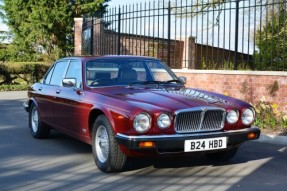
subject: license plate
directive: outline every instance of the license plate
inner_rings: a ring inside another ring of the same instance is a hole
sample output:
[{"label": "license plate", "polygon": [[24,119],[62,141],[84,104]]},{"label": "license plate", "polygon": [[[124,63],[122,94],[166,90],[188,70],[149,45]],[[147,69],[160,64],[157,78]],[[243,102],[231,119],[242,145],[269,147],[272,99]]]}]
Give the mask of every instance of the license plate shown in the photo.
[{"label": "license plate", "polygon": [[185,152],[202,151],[214,150],[219,149],[223,149],[227,147],[227,138],[225,137],[220,137],[218,138],[198,139],[192,140],[185,140],[184,150]]}]

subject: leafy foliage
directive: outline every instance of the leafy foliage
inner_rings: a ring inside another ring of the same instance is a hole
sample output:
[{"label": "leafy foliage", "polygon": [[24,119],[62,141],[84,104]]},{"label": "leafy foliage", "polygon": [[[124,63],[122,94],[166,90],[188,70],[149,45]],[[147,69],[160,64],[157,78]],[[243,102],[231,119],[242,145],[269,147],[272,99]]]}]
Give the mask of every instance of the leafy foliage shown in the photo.
[{"label": "leafy foliage", "polygon": [[255,121],[255,125],[256,125],[263,129],[278,129],[276,128],[283,129],[287,129],[287,117],[282,114],[278,109],[278,104],[274,103],[273,105],[271,102],[265,100],[265,99],[264,95],[260,100],[260,101],[256,103],[255,107],[256,109],[257,117]]},{"label": "leafy foliage", "polygon": [[257,61],[256,69],[266,68],[270,70],[286,70],[286,66],[284,69],[284,67],[287,57],[287,50],[286,52],[287,47],[286,40],[287,32],[286,28],[287,24],[286,15],[286,0],[276,0],[278,1],[276,5],[269,7],[269,13],[266,17],[266,23],[263,27],[258,29],[256,33],[256,44],[259,49],[259,52],[256,52],[255,55],[256,63]]},{"label": "leafy foliage", "polygon": [[0,91],[20,91],[27,90],[29,86],[29,85],[22,84],[18,85],[18,84],[16,85],[0,85]]},{"label": "leafy foliage", "polygon": [[[17,61],[26,59],[27,57],[31,60],[44,61],[48,61],[55,60],[61,57],[71,54],[73,49],[73,18],[76,16],[80,16],[84,14],[92,13],[99,9],[105,9],[106,5],[104,3],[110,0],[23,0],[2,0],[3,2],[2,8],[5,12],[6,22],[14,36],[13,39],[13,48],[15,51],[8,55],[10,61],[13,57]],[[2,58],[0,57],[3,61],[3,52],[2,54]],[[24,55],[29,55],[23,57]],[[11,51],[11,47],[9,51]]]},{"label": "leafy foliage", "polygon": [[25,85],[29,85],[40,80],[43,75],[44,77],[44,75],[49,68],[49,64],[43,63],[25,63],[18,62],[14,63],[1,63],[0,66],[0,76],[2,79],[2,83],[0,80],[0,85],[6,84],[7,85],[15,84],[19,84],[16,80],[16,79],[20,79],[24,84]]},{"label": "leafy foliage", "polygon": [[[265,96],[263,96],[258,100],[255,98],[254,93],[255,93],[253,88],[249,85],[247,81],[245,81],[241,84],[240,93],[244,96],[245,100],[249,102],[255,107],[257,115],[254,124],[262,129],[277,130],[282,132],[287,131],[287,116],[283,115],[283,114],[279,109],[279,104],[268,101],[267,100]],[[266,87],[266,93],[267,97],[273,98],[274,97],[278,95],[276,94],[279,89],[279,85],[278,81],[274,81],[274,82]]]}]

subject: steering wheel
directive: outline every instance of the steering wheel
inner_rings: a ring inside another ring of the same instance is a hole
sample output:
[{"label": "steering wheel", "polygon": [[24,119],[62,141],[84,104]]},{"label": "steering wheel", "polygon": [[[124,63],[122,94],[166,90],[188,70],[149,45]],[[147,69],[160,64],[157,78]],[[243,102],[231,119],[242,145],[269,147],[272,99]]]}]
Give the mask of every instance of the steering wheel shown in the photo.
[{"label": "steering wheel", "polygon": [[107,79],[102,78],[98,78],[98,79],[93,80],[91,84],[89,85],[92,86],[96,85],[107,82]]}]

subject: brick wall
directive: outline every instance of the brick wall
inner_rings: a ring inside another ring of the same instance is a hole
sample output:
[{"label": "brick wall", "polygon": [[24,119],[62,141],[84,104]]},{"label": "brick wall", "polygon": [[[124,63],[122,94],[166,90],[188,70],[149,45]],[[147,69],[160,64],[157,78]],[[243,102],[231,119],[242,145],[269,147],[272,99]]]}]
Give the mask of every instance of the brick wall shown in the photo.
[{"label": "brick wall", "polygon": [[[259,100],[264,96],[266,100],[279,105],[279,110],[287,114],[287,72],[273,72],[237,71],[218,71],[196,70],[173,70],[179,76],[184,76],[187,78],[187,82],[186,86],[189,87],[197,88],[215,92],[228,95],[229,96],[245,100],[249,102],[253,100],[255,102]],[[273,97],[268,96],[267,89],[268,86],[274,83],[274,81],[278,81],[279,89],[276,96],[272,98]],[[244,83],[254,92],[253,95],[250,93],[244,96],[240,91]]]}]

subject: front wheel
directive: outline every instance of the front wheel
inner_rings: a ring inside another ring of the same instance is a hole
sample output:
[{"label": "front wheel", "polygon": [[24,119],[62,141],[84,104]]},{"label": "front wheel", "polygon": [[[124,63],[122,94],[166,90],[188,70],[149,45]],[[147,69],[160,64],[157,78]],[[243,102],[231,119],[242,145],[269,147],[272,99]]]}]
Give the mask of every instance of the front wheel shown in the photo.
[{"label": "front wheel", "polygon": [[116,141],[113,129],[108,119],[104,115],[100,115],[95,121],[93,126],[92,135],[92,143],[93,153],[94,159],[96,164],[99,169],[105,172],[112,172],[124,170],[123,169],[126,163],[127,159],[126,155],[120,150],[119,146]]},{"label": "front wheel", "polygon": [[234,147],[232,148],[227,150],[212,152],[205,153],[205,156],[209,159],[215,161],[220,161],[222,162],[231,160],[236,154],[238,150],[238,147]]},{"label": "front wheel", "polygon": [[29,116],[29,127],[31,131],[32,136],[38,139],[48,138],[47,137],[49,136],[50,132],[50,128],[46,127],[41,120],[41,118],[38,111],[37,107],[33,102],[30,107]]}]

